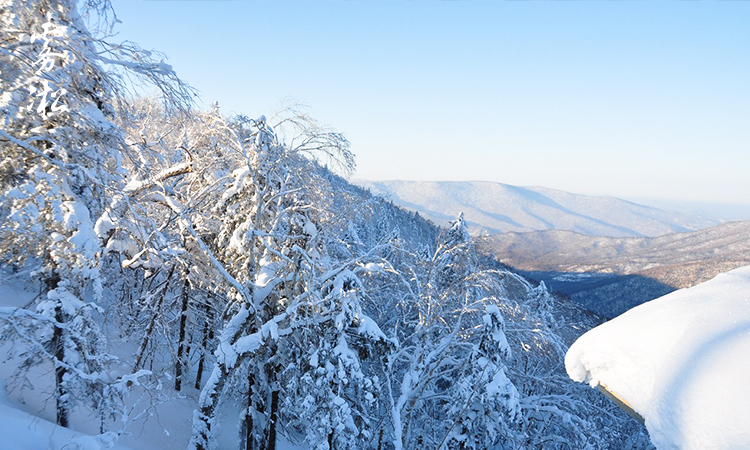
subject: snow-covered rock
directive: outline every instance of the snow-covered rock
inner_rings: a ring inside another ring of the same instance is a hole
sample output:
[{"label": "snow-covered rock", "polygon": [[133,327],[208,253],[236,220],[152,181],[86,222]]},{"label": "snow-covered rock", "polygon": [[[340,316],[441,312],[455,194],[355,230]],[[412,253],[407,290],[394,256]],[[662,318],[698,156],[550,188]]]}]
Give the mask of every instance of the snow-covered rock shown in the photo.
[{"label": "snow-covered rock", "polygon": [[569,349],[565,362],[569,376],[576,381],[589,383],[593,388],[601,384],[630,404],[637,413],[643,416],[652,441],[658,449],[730,449],[747,448],[750,442],[750,305],[750,265],[728,272],[700,285],[677,291],[637,307],[583,335]]}]

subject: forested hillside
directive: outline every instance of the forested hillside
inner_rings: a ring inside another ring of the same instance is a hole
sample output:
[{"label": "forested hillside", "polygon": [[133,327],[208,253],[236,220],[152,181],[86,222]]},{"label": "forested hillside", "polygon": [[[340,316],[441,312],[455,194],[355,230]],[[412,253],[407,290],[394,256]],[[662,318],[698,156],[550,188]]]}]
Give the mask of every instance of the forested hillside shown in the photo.
[{"label": "forested hillside", "polygon": [[[642,428],[589,388],[570,383],[561,366],[570,337],[596,324],[592,317],[553,298],[545,288],[478,259],[462,214],[443,230],[343,180],[355,163],[346,138],[293,108],[267,118],[225,117],[218,107],[198,112],[190,105],[192,90],[178,79],[170,67],[133,44],[115,45],[108,40],[113,16],[107,1],[7,0],[0,3],[0,253],[3,282],[24,280],[25,289],[39,294],[21,305],[6,297],[0,312],[4,364],[14,369],[6,381],[15,399],[46,395],[59,427],[82,428],[96,422],[99,431],[86,448],[105,447],[159,417],[158,409],[176,401],[193,411],[189,435],[169,432],[170,448],[215,449],[219,433],[233,433],[238,449],[275,449],[279,441],[314,449],[646,448],[649,444]],[[219,418],[238,407],[237,429],[218,428]],[[135,96],[130,88],[151,84],[156,96]],[[143,431],[127,438],[146,449],[151,439]]]},{"label": "forested hillside", "polygon": [[478,238],[477,243],[479,251],[513,267],[526,276],[545,282],[550,289],[566,294],[587,308],[606,317],[613,317],[639,304],[666,294],[676,289],[687,288],[709,280],[721,273],[750,264],[748,253],[750,249],[750,221],[736,221],[688,233],[675,233],[652,238],[615,238],[587,236],[569,231],[557,230],[526,233],[509,233]]}]

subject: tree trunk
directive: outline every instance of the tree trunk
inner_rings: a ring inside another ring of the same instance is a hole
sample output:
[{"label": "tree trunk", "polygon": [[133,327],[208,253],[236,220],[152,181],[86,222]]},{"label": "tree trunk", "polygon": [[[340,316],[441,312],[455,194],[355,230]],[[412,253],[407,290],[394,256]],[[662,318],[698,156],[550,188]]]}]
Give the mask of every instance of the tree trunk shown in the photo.
[{"label": "tree trunk", "polygon": [[241,417],[239,450],[255,450],[253,412],[254,406],[252,397],[253,397],[254,376],[251,371],[251,368],[248,368],[248,384],[246,396],[246,403],[244,406],[244,416]]},{"label": "tree trunk", "polygon": [[186,343],[186,328],[188,312],[190,284],[188,278],[189,272],[186,274],[183,291],[181,308],[178,345],[176,362],[175,365],[175,382],[174,389],[179,392],[181,390],[183,370],[184,359]]},{"label": "tree trunk", "polygon": [[65,358],[65,349],[63,332],[63,328],[57,324],[65,324],[65,318],[60,305],[58,304],[55,309],[55,319],[56,323],[54,327],[52,341],[52,346],[55,352],[55,374],[56,422],[59,425],[67,428],[69,425],[68,415],[69,416],[68,406],[66,398],[67,390],[63,383],[67,370],[62,364]]},{"label": "tree trunk", "polygon": [[159,315],[159,311],[167,293],[170,281],[174,271],[174,266],[172,266],[168,275],[161,295],[156,305],[150,322],[140,346],[133,369],[132,373],[136,373],[141,367],[147,346],[154,329],[156,321]]},{"label": "tree trunk", "polygon": [[[198,406],[193,415],[192,436],[188,446],[188,450],[209,450],[213,438],[211,428],[223,389],[229,377],[242,362],[246,359],[246,355],[239,354],[229,365],[222,361],[217,361],[207,382],[201,391]],[[237,327],[227,342],[232,346],[247,328],[247,322],[253,316],[247,315],[241,327],[232,322],[240,318],[242,314],[247,314],[247,310],[243,308],[243,310],[233,317],[226,326]],[[226,328],[222,335],[222,339],[226,339]]]},{"label": "tree trunk", "polygon": [[210,306],[207,301],[205,304],[205,310],[203,332],[200,350],[200,356],[198,364],[195,385],[195,389],[200,389],[202,380],[202,376],[204,368],[206,353],[209,340],[213,340],[213,315]]},{"label": "tree trunk", "polygon": [[273,390],[271,396],[271,406],[269,427],[268,438],[268,443],[267,450],[276,450],[277,430],[276,426],[277,424],[278,410],[279,390]]},{"label": "tree trunk", "polygon": [[219,398],[226,382],[230,372],[228,368],[222,364],[217,364],[214,368],[211,376],[205,387],[202,390],[197,412],[193,418],[193,435],[188,447],[189,450],[209,450],[212,437],[211,428]]}]

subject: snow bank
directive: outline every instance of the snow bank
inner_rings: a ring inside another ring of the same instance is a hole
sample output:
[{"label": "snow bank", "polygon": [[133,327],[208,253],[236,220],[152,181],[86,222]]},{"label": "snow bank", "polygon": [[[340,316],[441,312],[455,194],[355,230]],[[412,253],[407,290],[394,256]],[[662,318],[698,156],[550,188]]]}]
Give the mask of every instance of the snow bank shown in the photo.
[{"label": "snow bank", "polygon": [[117,437],[111,434],[96,436],[90,436],[65,428],[56,425],[38,417],[16,409],[13,404],[5,395],[5,386],[0,381],[0,435],[2,435],[2,443],[0,447],[6,450],[22,450],[37,449],[60,450],[100,450],[105,449],[130,450],[126,447],[115,443]]},{"label": "snow bank", "polygon": [[652,441],[658,449],[726,449],[747,448],[750,442],[750,265],[721,275],[709,281],[691,288],[677,291],[637,307],[583,335],[569,348],[565,361],[567,371],[572,380],[589,383],[594,388],[600,383],[625,400],[644,418]]}]

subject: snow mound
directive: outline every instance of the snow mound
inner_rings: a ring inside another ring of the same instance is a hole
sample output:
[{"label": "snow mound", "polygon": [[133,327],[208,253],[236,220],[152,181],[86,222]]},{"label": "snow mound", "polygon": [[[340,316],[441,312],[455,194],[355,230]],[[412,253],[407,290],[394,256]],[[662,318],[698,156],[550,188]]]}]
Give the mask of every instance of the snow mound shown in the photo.
[{"label": "snow mound", "polygon": [[11,401],[5,396],[5,386],[0,382],[0,435],[2,435],[2,442],[0,448],[7,450],[24,450],[37,449],[60,450],[101,450],[105,449],[124,450],[130,450],[126,447],[116,443],[117,437],[112,433],[96,436],[90,436],[65,428],[60,427],[48,421],[16,409]]},{"label": "snow mound", "polygon": [[593,387],[601,384],[627,402],[643,417],[653,443],[659,449],[731,449],[746,448],[750,442],[750,298],[750,265],[722,274],[707,282],[687,289],[679,290],[635,308],[581,336],[569,349],[565,361],[567,371],[572,380],[589,383]]}]

